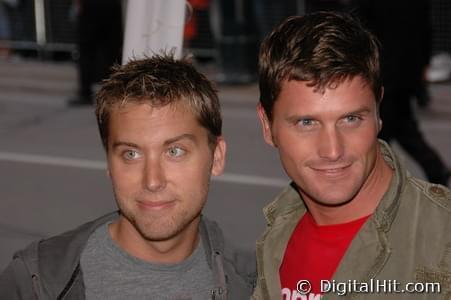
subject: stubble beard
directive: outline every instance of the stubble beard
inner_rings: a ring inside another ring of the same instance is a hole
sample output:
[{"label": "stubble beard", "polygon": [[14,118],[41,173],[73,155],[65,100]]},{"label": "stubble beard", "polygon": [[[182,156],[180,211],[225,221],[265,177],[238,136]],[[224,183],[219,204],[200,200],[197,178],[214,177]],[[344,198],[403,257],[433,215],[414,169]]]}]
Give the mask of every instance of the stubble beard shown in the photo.
[{"label": "stubble beard", "polygon": [[157,217],[157,218],[147,216],[143,215],[139,216],[133,215],[128,216],[124,215],[132,225],[136,231],[140,234],[142,238],[148,241],[165,241],[174,238],[188,228],[198,219],[201,213],[201,210],[191,214],[187,211],[183,211],[174,215]]},{"label": "stubble beard", "polygon": [[[202,210],[205,205],[207,196],[205,196],[202,201],[198,202],[197,206],[188,208],[183,207],[179,207],[180,201],[175,198],[175,207],[168,209],[173,211],[164,212],[160,214],[145,213],[138,208],[135,200],[120,201],[116,194],[116,201],[120,210],[120,214],[124,219],[124,221],[128,222],[139,235],[143,239],[147,241],[165,241],[175,237],[187,229],[194,223],[199,220]],[[134,203],[134,206],[123,205],[123,203]]]}]

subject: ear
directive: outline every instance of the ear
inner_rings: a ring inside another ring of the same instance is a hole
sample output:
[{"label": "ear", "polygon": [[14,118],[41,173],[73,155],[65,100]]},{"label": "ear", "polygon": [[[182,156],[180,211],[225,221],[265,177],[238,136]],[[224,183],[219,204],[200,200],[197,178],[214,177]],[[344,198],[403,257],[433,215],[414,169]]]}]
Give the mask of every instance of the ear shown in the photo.
[{"label": "ear", "polygon": [[226,143],[223,137],[221,136],[217,138],[217,143],[214,150],[213,157],[213,161],[211,173],[214,176],[218,176],[222,174],[224,170],[225,166],[226,148]]},{"label": "ear", "polygon": [[382,128],[383,124],[383,122],[380,116],[380,107],[382,103],[384,94],[384,87],[381,88],[381,93],[380,98],[378,104],[377,111],[378,127],[378,132],[380,132]]},{"label": "ear", "polygon": [[105,154],[106,162],[106,169],[105,171],[108,178],[111,179],[110,162],[110,155],[109,155],[110,153],[107,148],[105,152],[106,156]]},{"label": "ear", "polygon": [[264,109],[260,103],[257,106],[257,113],[261,123],[263,136],[266,143],[274,147],[276,147],[276,146],[273,140],[271,129],[271,125],[269,120]]},{"label": "ear", "polygon": [[383,126],[383,122],[379,116],[378,121],[378,132],[379,134]]}]

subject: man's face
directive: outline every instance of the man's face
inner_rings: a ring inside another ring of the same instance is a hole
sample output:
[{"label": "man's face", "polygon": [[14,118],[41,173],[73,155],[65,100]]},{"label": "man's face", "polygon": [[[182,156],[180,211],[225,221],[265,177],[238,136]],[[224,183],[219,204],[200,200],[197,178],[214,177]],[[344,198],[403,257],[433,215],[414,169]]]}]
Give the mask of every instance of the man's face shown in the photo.
[{"label": "man's face", "polygon": [[285,81],[282,85],[281,91],[273,107],[273,119],[270,123],[260,105],[258,112],[262,122],[265,140],[270,144],[278,148],[282,163],[287,173],[298,186],[301,193],[306,200],[310,200],[320,204],[330,206],[343,204],[349,202],[361,189],[374,166],[378,146],[377,135],[381,125],[378,117],[376,101],[370,87],[358,76],[339,84],[335,89],[326,89],[324,93],[317,92],[305,82],[297,81]]},{"label": "man's face", "polygon": [[109,171],[117,203],[122,214],[119,223],[135,230],[145,239],[151,241],[166,241],[178,236],[190,227],[197,226],[201,211],[206,201],[211,173],[218,176],[224,169],[225,141],[219,137],[217,146],[212,150],[208,142],[208,131],[200,125],[191,111],[182,104],[169,105],[161,108],[152,108],[146,104],[128,104],[123,107],[113,109],[109,122],[108,150],[107,155]]}]

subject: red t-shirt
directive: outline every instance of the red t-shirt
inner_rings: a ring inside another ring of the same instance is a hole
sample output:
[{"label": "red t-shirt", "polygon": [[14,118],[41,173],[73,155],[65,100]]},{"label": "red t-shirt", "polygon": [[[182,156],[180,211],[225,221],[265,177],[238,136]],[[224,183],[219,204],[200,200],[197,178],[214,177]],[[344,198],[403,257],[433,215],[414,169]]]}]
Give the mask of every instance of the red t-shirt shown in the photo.
[{"label": "red t-shirt", "polygon": [[341,224],[318,226],[311,215],[308,211],[301,219],[295,229],[288,243],[279,272],[282,289],[282,299],[291,299],[292,294],[297,291],[297,283],[301,280],[308,280],[311,285],[311,294],[320,295],[320,280],[330,280],[352,240],[369,216],[364,217],[350,222]]}]

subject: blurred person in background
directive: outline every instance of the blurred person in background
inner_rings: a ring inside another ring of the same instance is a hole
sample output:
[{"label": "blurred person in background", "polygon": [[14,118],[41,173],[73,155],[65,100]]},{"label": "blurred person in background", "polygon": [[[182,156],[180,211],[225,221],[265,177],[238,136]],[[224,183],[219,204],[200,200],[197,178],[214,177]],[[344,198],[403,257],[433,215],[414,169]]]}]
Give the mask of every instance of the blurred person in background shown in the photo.
[{"label": "blurred person in background", "polygon": [[15,8],[19,4],[19,0],[0,0],[0,59],[9,59],[11,52],[10,44],[12,28],[11,27],[11,20],[9,14],[9,10]]},{"label": "blurred person in background", "polygon": [[430,4],[428,0],[409,1],[405,0],[390,1],[386,0],[357,0],[353,5],[356,12],[366,26],[374,33],[381,43],[381,66],[384,89],[384,96],[380,109],[381,118],[383,122],[383,126],[379,136],[383,140],[389,141],[396,140],[406,152],[418,162],[430,182],[448,185],[451,173],[436,151],[428,144],[421,131],[414,110],[414,99],[423,107],[428,106],[429,98],[425,76],[431,55],[431,38],[432,32],[430,18]]},{"label": "blurred person in background", "polygon": [[[260,102],[257,109],[265,141],[277,150],[282,164],[292,183],[278,195],[274,201],[263,209],[268,226],[257,244],[258,277],[253,299],[345,299],[358,295],[353,292],[366,285],[370,292],[361,297],[367,299],[449,299],[451,288],[449,278],[451,270],[451,191],[443,186],[426,182],[411,176],[387,143],[377,138],[383,124],[379,116],[379,107],[383,94],[379,63],[379,50],[376,38],[357,21],[348,15],[331,12],[319,12],[300,17],[290,17],[274,29],[262,43],[259,58],[259,74]],[[428,293],[392,293],[387,289],[378,293],[371,293],[370,283],[397,281],[401,289],[408,283],[435,283],[435,290]],[[349,282],[357,282],[357,288],[341,288]],[[331,289],[333,282],[340,284],[340,290]]]},{"label": "blurred person in background", "polygon": [[76,16],[77,30],[77,37],[79,57],[77,61],[78,77],[78,91],[76,96],[68,101],[70,106],[89,105],[93,105],[93,85],[98,82],[107,77],[114,63],[120,63],[122,50],[123,36],[122,7],[121,0],[73,0],[73,10]]},{"label": "blurred person in background", "polygon": [[96,97],[97,102],[96,113],[101,139],[106,151],[108,171],[119,210],[58,236],[37,241],[27,248],[15,254],[12,262],[0,276],[0,299],[156,299],[249,299],[255,278],[255,259],[252,254],[236,251],[229,243],[224,241],[221,229],[201,214],[207,199],[210,177],[222,174],[225,165],[226,145],[221,133],[222,121],[218,96],[211,83],[186,60],[176,60],[171,56],[163,55],[132,61],[123,66],[117,66],[108,80],[104,81]]}]

